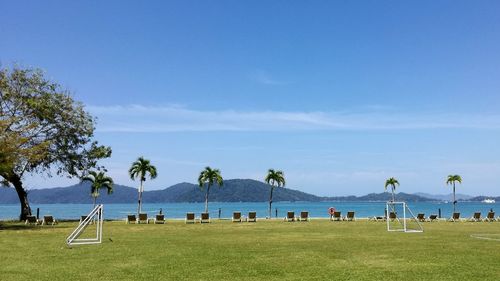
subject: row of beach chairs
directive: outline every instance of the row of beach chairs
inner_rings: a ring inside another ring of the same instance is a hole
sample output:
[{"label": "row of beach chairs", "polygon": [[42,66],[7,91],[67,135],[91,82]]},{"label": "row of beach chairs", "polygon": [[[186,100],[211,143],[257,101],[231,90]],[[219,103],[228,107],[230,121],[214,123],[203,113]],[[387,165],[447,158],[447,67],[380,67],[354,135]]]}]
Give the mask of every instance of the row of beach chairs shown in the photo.
[{"label": "row of beach chairs", "polygon": [[[233,212],[232,219],[231,217],[232,222],[256,222],[257,220],[256,212],[251,210],[246,218],[242,216],[242,212]],[[295,212],[289,211],[283,221],[291,222],[298,221],[308,221],[310,220],[309,216],[309,212],[305,211],[301,211],[300,216],[295,217]],[[195,223],[196,221],[194,213],[187,213],[185,221],[187,223]],[[201,213],[199,220],[201,223],[210,222],[209,213]]]},{"label": "row of beach chairs", "polygon": [[[481,212],[475,212],[470,218],[466,219],[462,219],[459,212],[456,212],[446,221],[455,222],[465,221],[478,222],[482,221],[487,222],[500,221],[500,217],[496,218],[495,216],[495,212],[489,212],[485,218],[481,217]],[[432,222],[438,220],[438,215],[433,214],[426,218],[424,213],[418,213],[416,219],[420,222]],[[398,218],[395,212],[389,212],[389,220],[394,220]],[[386,221],[386,216],[382,217],[372,217],[368,220],[380,221],[378,220]]]},{"label": "row of beach chairs", "polygon": [[[201,213],[199,218],[197,219],[194,213],[186,213],[185,223],[194,223],[198,221],[201,223],[210,223],[210,218],[209,213]],[[291,222],[298,221],[310,221],[309,212],[301,211],[299,216],[295,217],[295,212],[289,211],[283,221]],[[485,218],[482,218],[480,212],[475,212],[471,218],[465,220],[474,222],[485,221],[489,222],[500,221],[500,218],[495,218],[495,212],[489,212]],[[247,218],[243,217],[241,212],[233,212],[232,222],[257,222],[256,212],[249,212]],[[349,211],[346,216],[343,217],[341,211],[337,211],[332,214],[331,219],[333,221],[354,221],[356,220],[354,211]],[[148,217],[146,213],[140,214],[138,218],[134,215],[128,215],[126,222],[129,223],[149,223]],[[424,213],[420,213],[416,215],[419,222],[430,222],[438,220],[438,215],[433,214],[426,218]],[[154,218],[152,219],[155,224],[160,223],[165,223],[165,217],[163,214],[159,214]],[[454,213],[448,221],[454,222],[461,221],[460,213]],[[395,220],[397,217],[395,212],[389,212],[389,220]],[[380,220],[386,221],[386,217],[373,217],[368,219],[377,221]],[[81,219],[84,219],[83,215]]]},{"label": "row of beach chairs", "polygon": [[288,210],[287,215],[284,219],[284,221],[290,222],[299,221],[308,221],[310,220],[308,211],[302,211],[300,212],[300,216],[295,217],[295,212],[291,211],[289,211]]},{"label": "row of beach chairs", "polygon": [[[475,212],[471,217],[467,219],[467,218],[462,219],[459,212],[454,212],[448,221],[453,222],[467,221],[474,222],[482,222],[480,221],[488,222],[499,221],[500,219],[495,217],[495,212],[488,212],[487,216],[483,218],[481,215],[481,212]],[[432,215],[428,217],[430,218],[425,218],[425,216],[422,212],[417,215],[417,220],[421,221],[419,222],[432,221],[437,220],[437,215]]]},{"label": "row of beach chairs", "polygon": [[438,220],[438,215],[434,214],[433,214],[426,218],[424,213],[420,213],[418,214],[417,215],[417,220],[420,222],[432,222]]},{"label": "row of beach chairs", "polygon": [[[196,221],[195,213],[186,213],[185,223],[187,224],[190,223],[196,223],[197,219]],[[211,222],[210,218],[209,213],[201,213],[200,215],[199,222],[202,223],[209,223]]]},{"label": "row of beach chairs", "polygon": [[134,215],[128,215],[126,219],[126,223],[129,224],[133,223],[136,224],[140,224],[142,223],[149,224],[151,220],[152,220],[154,224],[164,224],[165,222],[165,215],[163,214],[158,214],[153,218],[152,219],[148,219],[148,217],[147,213],[140,213],[138,216]]},{"label": "row of beach chairs", "polygon": [[[459,212],[455,212],[448,221],[453,222],[467,221],[474,222],[487,222],[500,221],[500,217],[495,217],[495,212],[488,212],[487,216],[483,218],[480,212],[476,212],[468,219],[462,219]],[[142,213],[137,216],[135,215],[128,215],[126,219],[126,224],[139,224],[143,223],[148,224],[152,221],[155,224],[165,224],[165,214],[158,214],[153,218],[149,219],[147,213]],[[51,215],[43,216],[43,220],[39,220],[34,216],[28,216],[24,223],[27,225],[53,225],[57,224],[57,220]],[[232,222],[256,222],[257,218],[255,211],[248,212],[248,217],[243,217],[241,212],[233,212]],[[185,223],[194,223],[198,221],[201,223],[210,223],[210,218],[209,213],[201,213],[199,218],[197,219],[194,213],[186,213]],[[283,221],[291,222],[298,221],[310,221],[309,212],[301,211],[299,216],[295,217],[295,212],[289,211]],[[335,211],[330,218],[333,221],[354,221],[356,220],[354,211],[349,211],[345,217],[343,217],[341,211]],[[433,214],[426,218],[424,213],[420,213],[416,215],[419,222],[430,222],[438,220],[438,215]],[[389,216],[389,220],[394,220],[397,218],[396,213],[390,211]],[[387,217],[372,217],[368,219],[377,221],[381,220],[385,221]],[[85,220],[86,216],[81,216],[80,221]]]},{"label": "row of beach chairs", "polygon": [[[438,215],[433,214],[426,218],[424,213],[418,213],[416,219],[420,222],[431,222],[437,220],[438,220]],[[378,221],[385,221],[388,219],[384,216],[377,216],[375,217],[370,217],[369,220]],[[389,215],[389,220],[393,221],[397,219],[397,216],[395,212],[390,212]]]},{"label": "row of beach chairs", "polygon": [[[242,216],[241,212],[233,212],[233,214],[232,219],[231,217],[232,222],[256,222],[257,220],[256,212],[255,211],[251,211],[246,218]],[[201,223],[209,223],[211,222],[210,218],[209,213],[201,213],[199,219],[197,220],[195,216],[195,213],[186,213],[185,224],[191,223],[195,223],[198,221]]]},{"label": "row of beach chairs", "polygon": [[[200,218],[196,218],[195,213],[186,213],[185,223],[195,223],[198,221],[201,223],[211,223],[209,213],[201,213],[199,217]],[[232,222],[257,222],[257,216],[255,211],[248,212],[248,217],[243,217],[241,212],[233,212]],[[140,224],[142,223],[149,224],[151,220],[149,219],[147,213],[141,213],[138,217],[135,215],[128,215],[125,221],[128,224]],[[299,221],[310,221],[309,212],[303,210],[298,217],[295,217],[295,212],[289,211],[283,221],[290,221],[288,222]],[[154,224],[159,224],[157,223],[165,224],[165,216],[162,214],[158,214],[152,219]],[[81,220],[85,220],[85,216],[81,216]]]},{"label": "row of beach chairs", "polygon": [[[469,218],[464,220],[467,220],[465,221],[476,222],[482,222],[480,221],[487,222],[500,221],[500,217],[496,218],[495,216],[495,212],[488,212],[487,216],[483,218],[481,215],[481,212],[476,212]],[[452,217],[447,221],[455,222],[457,222],[464,221],[460,217],[460,213],[453,213]]]},{"label": "row of beach chairs", "polygon": [[233,212],[232,221],[233,222],[245,222],[243,221],[250,222],[256,222],[257,220],[256,212],[254,211],[250,211],[252,212],[249,212],[247,217],[245,219],[242,215],[241,212]]},{"label": "row of beach chairs", "polygon": [[[151,220],[152,220],[154,224],[165,224],[165,214],[157,214],[153,219],[148,219],[148,215],[145,213],[141,213],[137,218],[136,215],[128,215],[126,219],[126,224],[140,224],[142,223],[149,224]],[[201,213],[199,218],[197,219],[194,213],[186,213],[185,223],[194,223],[198,221],[201,223],[209,223],[211,222],[210,218],[209,213]],[[233,212],[232,222],[240,222],[244,221],[251,222],[256,222],[256,212],[249,212],[247,218],[243,218],[240,212]]]},{"label": "row of beach chairs", "polygon": [[330,218],[331,221],[354,221],[356,220],[354,211],[348,211],[346,216],[342,217],[342,213],[339,211],[334,211]]},{"label": "row of beach chairs", "polygon": [[25,225],[53,225],[57,224],[57,220],[55,220],[53,216],[49,215],[45,216],[44,216],[42,220],[37,219],[35,216],[27,216],[26,220],[25,221]]}]

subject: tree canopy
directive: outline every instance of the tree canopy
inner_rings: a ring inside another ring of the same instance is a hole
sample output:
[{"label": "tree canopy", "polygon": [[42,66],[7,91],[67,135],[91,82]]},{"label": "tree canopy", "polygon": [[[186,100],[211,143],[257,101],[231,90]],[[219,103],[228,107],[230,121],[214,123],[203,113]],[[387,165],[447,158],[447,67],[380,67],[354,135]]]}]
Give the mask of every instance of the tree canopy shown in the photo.
[{"label": "tree canopy", "polygon": [[82,181],[87,181],[91,183],[91,195],[93,198],[94,202],[94,206],[95,206],[97,197],[101,194],[99,192],[101,188],[105,188],[107,189],[107,193],[108,195],[112,193],[113,191],[113,185],[114,183],[112,178],[108,176],[106,176],[104,172],[100,171],[101,172],[91,171],[90,171],[88,175],[82,178]]},{"label": "tree canopy", "polygon": [[223,186],[223,179],[221,175],[220,170],[216,169],[213,169],[209,167],[207,167],[202,171],[201,171],[199,176],[198,179],[198,183],[200,188],[203,189],[204,185],[207,184],[209,189],[214,183],[218,183],[219,187]]},{"label": "tree canopy", "polygon": [[448,175],[446,183],[449,184],[455,184],[455,182],[457,182],[462,183],[462,179],[460,175]]},{"label": "tree canopy", "polygon": [[387,187],[390,186],[391,186],[392,191],[394,192],[396,188],[396,186],[399,186],[399,183],[397,179],[393,177],[392,177],[388,179],[387,179],[385,183],[385,190],[387,190]]},{"label": "tree canopy", "polygon": [[26,191],[22,184],[23,175],[27,173],[44,173],[51,176],[53,172],[59,175],[76,176],[81,177],[93,168],[100,170],[105,168],[96,164],[99,159],[110,157],[112,148],[100,145],[94,139],[95,119],[85,111],[83,104],[74,100],[68,91],[62,89],[60,85],[47,79],[42,71],[37,69],[15,67],[11,69],[5,68],[0,70],[0,176],[4,179],[4,183],[15,187],[21,201],[21,219],[30,213]]},{"label": "tree canopy", "polygon": [[385,183],[385,190],[387,190],[387,187],[390,186],[391,186],[392,200],[394,203],[395,199],[395,194],[396,186],[399,186],[399,182],[396,178],[392,177],[388,179],[387,179]]},{"label": "tree canopy", "polygon": [[276,185],[276,187],[284,187],[286,183],[285,181],[284,174],[283,172],[279,170],[275,171],[274,169],[269,169],[267,174],[265,178],[265,182],[271,185],[273,189]]},{"label": "tree canopy", "polygon": [[151,164],[150,160],[146,159],[142,156],[137,159],[137,160],[133,162],[131,167],[129,170],[129,175],[132,180],[135,180],[136,178],[140,178],[140,181],[146,181],[146,175],[149,174],[149,178],[154,180],[157,176],[157,170],[155,166],[151,165]]}]

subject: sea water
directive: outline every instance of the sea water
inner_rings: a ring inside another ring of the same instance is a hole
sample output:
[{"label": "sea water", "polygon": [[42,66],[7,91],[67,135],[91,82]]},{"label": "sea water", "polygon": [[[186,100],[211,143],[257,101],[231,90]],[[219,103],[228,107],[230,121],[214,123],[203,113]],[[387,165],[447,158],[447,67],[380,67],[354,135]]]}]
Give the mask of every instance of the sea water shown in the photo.
[{"label": "sea water", "polygon": [[[333,206],[337,211],[341,211],[343,216],[349,211],[355,211],[356,217],[384,216],[385,202],[275,202],[272,206],[272,217],[285,217],[287,211],[295,211],[297,216],[300,211],[308,211],[311,217],[325,218],[329,217],[328,209]],[[240,211],[244,216],[250,211],[256,211],[258,218],[268,217],[268,202],[209,202],[209,212],[211,218],[218,218],[220,213],[220,218],[230,218],[233,211]],[[168,220],[173,218],[179,219],[185,217],[186,212],[194,212],[198,215],[204,211],[204,203],[144,203],[141,210],[151,216],[157,215],[161,209]],[[78,219],[82,215],[88,214],[92,208],[92,204],[32,204],[31,206],[34,216],[38,207],[41,217],[45,215],[51,215],[58,219]],[[408,205],[414,214],[423,213],[427,216],[434,214],[438,215],[440,209],[442,217],[449,218],[454,209],[452,203],[426,202],[409,202]],[[471,217],[474,212],[481,212],[483,217],[492,209],[500,216],[500,203],[489,204],[478,202],[458,202],[456,209],[461,213],[461,217]],[[137,214],[137,204],[104,204],[104,219],[124,219],[127,214]],[[19,204],[0,205],[0,220],[17,219],[20,211]]]}]

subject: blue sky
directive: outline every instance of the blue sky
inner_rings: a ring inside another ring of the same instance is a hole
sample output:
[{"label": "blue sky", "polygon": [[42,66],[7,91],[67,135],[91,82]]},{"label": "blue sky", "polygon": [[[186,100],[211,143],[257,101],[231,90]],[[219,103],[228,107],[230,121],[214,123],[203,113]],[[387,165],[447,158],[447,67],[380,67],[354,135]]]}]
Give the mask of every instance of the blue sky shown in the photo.
[{"label": "blue sky", "polygon": [[[135,186],[126,173],[131,162],[141,154],[150,159],[159,169],[159,178],[147,184],[146,189],[160,189],[179,182],[195,182],[198,173],[207,165],[221,169],[224,178],[250,178],[262,180],[268,168],[283,169],[290,187],[321,195],[363,194],[382,191],[385,179],[394,175],[401,182],[400,191],[411,192],[448,193],[452,190],[443,183],[449,173],[462,175],[464,182],[458,189],[461,193],[500,195],[500,151],[498,144],[500,133],[500,22],[498,1],[420,1],[414,4],[403,1],[317,1],[310,3],[294,1],[161,1],[144,3],[120,1],[2,1],[0,5],[0,63],[5,67],[17,65],[39,67],[70,91],[98,118],[96,138],[102,143],[113,147],[113,157],[103,162],[117,183]],[[30,176],[26,179],[31,189],[67,185],[78,180]]]}]

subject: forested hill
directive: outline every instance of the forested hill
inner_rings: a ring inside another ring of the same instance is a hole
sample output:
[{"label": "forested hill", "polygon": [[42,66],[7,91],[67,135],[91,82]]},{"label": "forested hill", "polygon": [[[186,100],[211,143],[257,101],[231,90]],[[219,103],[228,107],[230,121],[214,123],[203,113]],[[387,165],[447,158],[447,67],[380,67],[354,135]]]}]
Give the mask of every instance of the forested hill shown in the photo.
[{"label": "forested hill", "polygon": [[[245,179],[224,180],[224,187],[212,186],[210,190],[210,201],[227,202],[261,202],[269,200],[269,193],[270,187],[265,183],[253,180]],[[90,185],[87,183],[81,183],[74,186],[45,189],[34,189],[29,191],[29,199],[31,203],[41,204],[60,203],[88,203],[92,201],[90,195]],[[162,190],[146,191],[142,194],[144,202],[151,203],[174,202],[204,202],[204,193],[197,185],[189,183],[180,183]],[[109,196],[103,190],[97,202],[105,203],[133,203],[137,202],[137,189],[135,188],[115,184],[113,193]],[[273,195],[273,201],[322,201],[321,197],[295,190],[286,188],[276,188]],[[18,198],[13,188],[0,188],[0,204],[18,203]]]},{"label": "forested hill", "polygon": [[[270,188],[266,183],[248,179],[234,179],[224,181],[223,187],[213,186],[210,191],[210,201],[227,202],[264,202],[269,200],[269,192]],[[38,204],[65,203],[90,203],[92,200],[90,196],[90,186],[87,182],[71,186],[46,189],[34,189],[29,191],[29,199],[31,203]],[[149,203],[178,202],[204,202],[204,193],[197,185],[189,183],[180,183],[162,190],[145,191],[143,195],[144,202]],[[322,201],[386,201],[390,199],[390,193],[374,193],[363,196],[321,197],[296,190],[285,188],[276,188],[273,195],[273,201],[311,201],[315,202]],[[121,185],[114,185],[114,191],[111,195],[107,195],[105,191],[101,192],[98,202],[107,203],[135,203],[137,200],[137,189]],[[0,204],[15,204],[19,202],[17,195],[13,188],[0,188]],[[412,194],[400,193],[396,195],[398,200],[414,202],[423,201],[432,201],[434,200]]]}]

